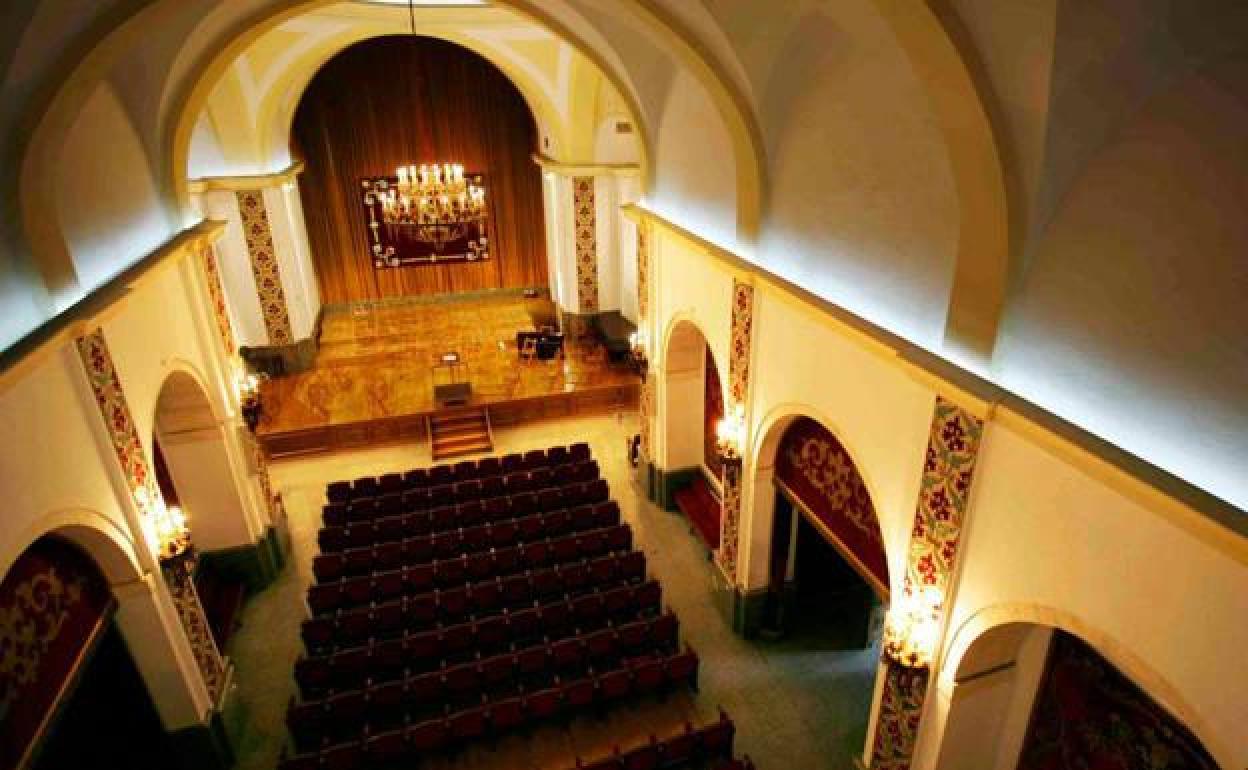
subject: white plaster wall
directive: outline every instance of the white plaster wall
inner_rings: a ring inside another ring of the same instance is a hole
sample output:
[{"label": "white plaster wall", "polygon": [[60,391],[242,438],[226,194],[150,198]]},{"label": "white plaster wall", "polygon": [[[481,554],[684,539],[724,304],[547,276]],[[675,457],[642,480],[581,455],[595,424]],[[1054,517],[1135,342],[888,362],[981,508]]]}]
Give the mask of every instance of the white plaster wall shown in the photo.
[{"label": "white plaster wall", "polygon": [[[780,416],[803,413],[819,420],[834,434],[850,454],[869,491],[878,516],[888,558],[891,591],[900,589],[934,403],[934,393],[883,357],[837,330],[832,321],[764,288],[755,292],[753,396],[750,457],[755,455],[768,427]],[[751,581],[766,581],[766,541],[750,540],[748,559]],[[744,503],[742,532],[751,532],[753,506]],[[761,531],[769,531],[770,523],[758,522]],[[768,494],[766,490],[753,490],[753,495]]]},{"label": "white plaster wall", "polygon": [[620,221],[617,180],[612,176],[599,176],[594,178],[598,285],[598,298],[600,312],[620,310],[620,299],[619,219]]},{"label": "white plaster wall", "polygon": [[223,414],[227,396],[213,387],[208,374],[212,369],[200,342],[188,304],[189,296],[179,271],[170,266],[138,287],[131,295],[132,299],[124,303],[102,323],[102,327],[128,402],[136,429],[151,463],[156,407],[160,392],[169,374],[176,369],[190,369],[203,387],[217,415]]},{"label": "white plaster wall", "polygon": [[715,108],[709,97],[690,75],[681,70],[672,80],[659,124],[654,133],[655,179],[647,203],[666,218],[721,246],[732,248],[737,244],[736,169],[730,138],[720,122]]},{"label": "white plaster wall", "polygon": [[[618,278],[619,310],[624,317],[636,324],[638,320],[637,281],[638,277],[637,256],[637,225],[621,214],[617,208],[615,213],[618,262]],[[616,178],[617,190],[617,204],[622,205],[636,202],[640,196],[640,184],[638,178],[631,176],[621,176]]]},{"label": "white plaster wall", "polygon": [[1248,154],[1243,151],[1248,131],[1248,57],[1232,59],[1178,81],[1151,100],[1089,164],[1067,192],[1035,254],[1028,273],[1008,313],[998,347],[998,367],[1005,386],[1241,508],[1248,509],[1248,327],[1248,220],[1243,215],[1243,201],[1248,199]]},{"label": "white plaster wall", "polygon": [[179,501],[188,517],[188,523],[196,548],[203,552],[254,544],[256,538],[247,526],[247,520],[219,428],[197,432],[196,436],[164,437],[161,442],[161,448],[177,491]]},{"label": "white plaster wall", "polygon": [[1159,511],[1151,510],[1115,491],[997,422],[990,423],[980,450],[970,510],[959,557],[962,566],[949,622],[948,644],[964,624],[987,609],[1011,604],[1038,609],[1056,625],[1073,617],[1081,627],[1068,629],[1085,639],[1164,706],[1181,717],[1188,708],[1197,720],[1188,724],[1224,768],[1248,766],[1248,744],[1243,743],[1243,725],[1248,716],[1248,665],[1241,652],[1248,647],[1248,568]]},{"label": "white plaster wall", "polygon": [[304,339],[310,335],[319,307],[318,295],[308,291],[308,277],[313,268],[308,258],[309,252],[301,247],[301,242],[306,242],[306,230],[302,225],[301,213],[294,209],[294,201],[299,194],[280,186],[265,189],[262,194],[267,211],[278,268],[294,339]]},{"label": "white plaster wall", "polygon": [[232,191],[209,191],[203,195],[203,204],[206,216],[211,219],[226,221],[225,233],[216,245],[223,287],[234,325],[233,329],[237,345],[259,346],[268,344],[268,337],[245,239],[236,196]]},{"label": "white plaster wall", "polygon": [[287,208],[293,239],[293,245],[299,277],[299,281],[310,318],[314,321],[322,306],[318,282],[312,257],[307,232],[305,214],[297,184],[287,183],[282,189],[287,201]]},{"label": "white plaster wall", "polygon": [[0,576],[26,547],[48,528],[52,514],[94,510],[102,517],[101,527],[109,527],[133,548],[135,540],[117,500],[103,460],[117,461],[101,456],[92,427],[101,421],[93,401],[85,401],[79,388],[89,388],[75,349],[69,344],[61,352],[49,357],[0,394],[0,473],[0,489],[4,497],[3,536],[0,540]]},{"label": "white plaster wall", "polygon": [[163,212],[157,185],[149,169],[144,149],[112,87],[105,82],[97,87],[75,122],[62,149],[57,174],[57,209],[78,277],[78,290],[56,297],[61,309],[163,244],[175,231]]},{"label": "white plaster wall", "polygon": [[205,110],[200,116],[194,127],[189,152],[187,176],[192,179],[229,175],[232,170],[224,155],[219,137],[208,112]]}]

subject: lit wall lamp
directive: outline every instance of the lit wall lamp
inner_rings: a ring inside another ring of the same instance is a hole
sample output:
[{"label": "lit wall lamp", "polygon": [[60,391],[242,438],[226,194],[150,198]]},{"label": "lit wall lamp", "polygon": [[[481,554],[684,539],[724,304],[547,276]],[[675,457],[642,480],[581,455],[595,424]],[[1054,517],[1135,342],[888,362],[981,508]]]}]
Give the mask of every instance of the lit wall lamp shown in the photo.
[{"label": "lit wall lamp", "polygon": [[644,332],[639,331],[635,331],[630,334],[629,339],[632,360],[643,382],[646,378],[648,369],[648,359],[646,347],[646,337]]},{"label": "lit wall lamp", "polygon": [[254,433],[259,422],[262,412],[262,404],[260,398],[260,379],[254,374],[240,372],[235,375],[235,386],[238,398],[240,410],[245,423],[250,431]]},{"label": "lit wall lamp", "polygon": [[718,422],[716,428],[716,445],[718,453],[725,464],[739,467],[742,461],[743,447],[745,431],[744,408],[743,404],[736,404]]},{"label": "lit wall lamp", "polygon": [[154,500],[145,486],[138,486],[132,494],[143,518],[143,523],[147,530],[147,535],[162,564],[167,564],[189,554],[191,542],[186,516],[179,506],[166,506],[160,498]]},{"label": "lit wall lamp", "polygon": [[939,635],[939,621],[943,600],[942,594],[936,587],[925,587],[915,595],[902,595],[886,615],[883,639],[883,650],[886,656],[901,665],[911,668],[927,668],[931,665]]}]

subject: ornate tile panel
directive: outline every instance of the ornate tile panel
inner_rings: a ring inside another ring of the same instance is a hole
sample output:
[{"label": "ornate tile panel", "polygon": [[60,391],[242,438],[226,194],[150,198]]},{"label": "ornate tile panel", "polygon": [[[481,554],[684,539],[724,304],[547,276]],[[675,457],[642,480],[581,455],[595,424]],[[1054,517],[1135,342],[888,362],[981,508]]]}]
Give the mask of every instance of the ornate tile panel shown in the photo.
[{"label": "ornate tile panel", "polygon": [[[903,592],[910,597],[923,588],[933,587],[946,595],[953,570],[968,503],[974,469],[983,432],[982,420],[938,395],[935,405],[910,543]],[[923,670],[921,683],[913,679],[917,674],[885,659],[887,673],[872,753],[871,770],[909,770],[926,692],[927,673]]]},{"label": "ornate tile panel", "polygon": [[599,287],[597,263],[595,198],[593,177],[574,177],[572,181],[574,214],[576,271],[578,288],[578,305],[580,313],[596,313],[599,309]]},{"label": "ornate tile panel", "polygon": [[215,321],[222,344],[227,353],[233,354],[236,348],[226,303],[222,280],[214,247],[209,244],[204,244],[200,251],[200,260],[202,269],[205,275],[206,283],[212,304]]},{"label": "ornate tile panel", "polygon": [[752,332],[754,286],[734,280],[733,290],[732,329],[730,356],[730,392],[735,403],[746,403],[750,378],[750,359]]},{"label": "ornate tile panel", "polygon": [[917,736],[923,705],[927,691],[928,673],[925,669],[911,669],[886,660],[881,663],[885,668],[885,676],[870,767],[874,770],[908,770]]},{"label": "ornate tile panel", "polygon": [[[77,340],[77,347],[117,458],[132,490],[144,489],[146,496],[146,505],[136,500],[142,516],[146,518],[152,505],[163,505],[163,498],[149,465],[102,331],[98,330]],[[173,581],[169,581],[169,587],[205,683],[215,701],[223,684],[224,666],[208,627],[205,616],[192,582],[187,578],[188,585],[180,585]],[[167,579],[171,570],[165,570]]]},{"label": "ornate tile panel", "polygon": [[173,602],[191,645],[193,653],[207,688],[214,703],[218,701],[224,682],[225,669],[193,581],[194,562],[188,558],[162,568]]},{"label": "ornate tile panel", "polygon": [[[748,403],[752,333],[754,287],[734,279],[729,360],[729,388],[732,404],[725,406],[725,411],[738,405]],[[723,509],[721,519],[721,540],[718,559],[727,577],[736,584],[738,533],[741,503],[741,473],[726,464],[723,476]]]},{"label": "ornate tile panel", "polygon": [[651,446],[652,439],[651,434],[652,428],[654,389],[654,376],[648,376],[642,385],[639,397],[640,447],[641,458],[649,458],[653,457]]},{"label": "ornate tile panel", "polygon": [[294,342],[287,306],[274,247],[271,227],[261,190],[236,192],[246,242],[256,286],[270,344],[283,345]]},{"label": "ornate tile panel", "polygon": [[643,322],[648,316],[649,294],[649,282],[650,246],[649,223],[640,221],[637,226],[637,269],[638,313],[639,321]]}]

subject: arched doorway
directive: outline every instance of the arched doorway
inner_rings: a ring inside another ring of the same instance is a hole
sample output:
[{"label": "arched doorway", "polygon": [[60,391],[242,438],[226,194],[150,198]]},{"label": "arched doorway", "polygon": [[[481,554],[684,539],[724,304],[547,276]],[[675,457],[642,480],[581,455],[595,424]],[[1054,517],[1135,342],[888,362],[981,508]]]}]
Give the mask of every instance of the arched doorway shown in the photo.
[{"label": "arched doorway", "polygon": [[117,602],[101,569],[78,546],[58,536],[44,536],[31,544],[14,563],[0,584],[0,766],[51,770],[70,767],[122,767],[143,769],[168,767],[166,736],[159,716],[115,620]]},{"label": "arched doorway", "polygon": [[175,370],[165,381],[158,396],[154,423],[153,448],[154,472],[166,507],[184,515],[194,548],[201,557],[195,563],[194,583],[218,649],[224,650],[248,587],[260,581],[242,555],[256,550],[258,535],[248,518],[247,502],[228,449],[224,426],[216,417],[207,394],[192,374]]},{"label": "arched doorway", "polygon": [[1154,767],[1214,770],[1219,767],[1193,733],[1089,643],[1067,631],[1029,622],[1011,622],[991,628],[972,642],[953,672],[953,690],[936,768],[974,767],[989,770],[1064,770],[1087,767],[1121,768]]},{"label": "arched doorway", "polygon": [[663,360],[664,436],[665,455],[662,499],[669,510],[679,510],[689,518],[691,527],[712,552],[719,547],[721,514],[722,464],[716,448],[716,427],[724,415],[724,392],[714,354],[701,330],[691,321],[681,319],[674,324],[669,335]]},{"label": "arched doorway", "polygon": [[881,531],[870,495],[847,450],[821,423],[806,416],[788,420],[775,447],[772,489],[756,492],[775,496],[772,536],[768,553],[768,604],[764,617],[765,628],[777,633],[812,633],[823,637],[828,644],[844,649],[865,649],[877,642],[888,592],[888,570]]}]

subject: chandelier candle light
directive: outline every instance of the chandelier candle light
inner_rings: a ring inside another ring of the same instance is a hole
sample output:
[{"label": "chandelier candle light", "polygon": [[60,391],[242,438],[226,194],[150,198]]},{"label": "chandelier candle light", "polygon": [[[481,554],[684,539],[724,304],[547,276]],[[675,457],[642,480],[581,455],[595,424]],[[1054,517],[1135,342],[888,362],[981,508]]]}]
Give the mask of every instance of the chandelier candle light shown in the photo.
[{"label": "chandelier candle light", "polygon": [[[404,263],[450,261],[456,259],[472,261],[488,258],[488,239],[484,231],[487,213],[484,182],[480,175],[466,174],[463,165],[456,163],[399,166],[394,177],[363,179],[364,202],[368,211],[373,257],[378,266],[396,266]],[[395,250],[400,234],[408,239],[427,243],[432,250],[432,254],[413,257],[400,257]],[[467,241],[459,247],[467,249],[461,254],[445,254],[447,247],[457,241]],[[384,225],[387,231],[384,238],[381,229]]]},{"label": "chandelier candle light", "polygon": [[730,464],[737,464],[741,462],[745,431],[744,410],[744,404],[736,404],[724,417],[719,420],[716,427],[717,449],[724,462]]}]

